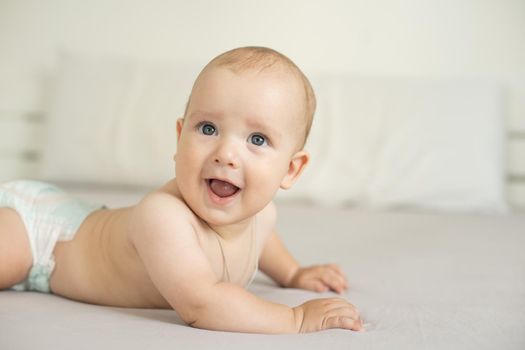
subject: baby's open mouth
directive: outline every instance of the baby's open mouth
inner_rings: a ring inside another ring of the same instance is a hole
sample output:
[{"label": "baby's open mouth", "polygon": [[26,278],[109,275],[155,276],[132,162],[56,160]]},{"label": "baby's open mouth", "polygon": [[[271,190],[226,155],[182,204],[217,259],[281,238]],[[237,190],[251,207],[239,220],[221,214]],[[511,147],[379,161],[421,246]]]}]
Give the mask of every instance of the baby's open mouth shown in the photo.
[{"label": "baby's open mouth", "polygon": [[240,189],[240,188],[226,181],[215,179],[208,179],[207,181],[210,188],[213,193],[219,197],[223,198],[232,196],[237,193]]}]

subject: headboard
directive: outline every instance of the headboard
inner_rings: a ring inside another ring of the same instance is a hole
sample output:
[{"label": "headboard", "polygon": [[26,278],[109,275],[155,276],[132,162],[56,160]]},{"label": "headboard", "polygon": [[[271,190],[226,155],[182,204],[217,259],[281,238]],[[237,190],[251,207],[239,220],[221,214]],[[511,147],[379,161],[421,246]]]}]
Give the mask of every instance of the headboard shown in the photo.
[{"label": "headboard", "polygon": [[42,112],[28,111],[0,110],[0,179],[3,181],[10,179],[29,177],[36,173],[42,155],[43,137],[45,130],[45,118]]}]

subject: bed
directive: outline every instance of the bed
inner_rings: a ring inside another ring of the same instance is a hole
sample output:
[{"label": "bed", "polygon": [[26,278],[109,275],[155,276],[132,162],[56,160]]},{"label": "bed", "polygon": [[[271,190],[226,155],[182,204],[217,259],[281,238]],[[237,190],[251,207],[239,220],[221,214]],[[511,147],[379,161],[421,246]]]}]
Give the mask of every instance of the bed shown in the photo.
[{"label": "bed", "polygon": [[[318,109],[307,147],[313,159],[294,189],[279,194],[279,231],[290,250],[303,265],[338,262],[347,273],[351,287],[345,296],[360,309],[368,332],[362,333],[334,330],[302,335],[264,335],[215,332],[191,328],[184,324],[174,311],[114,308],[89,305],[39,293],[0,292],[0,349],[197,349],[202,348],[359,349],[525,349],[525,214],[522,209],[525,203],[525,144],[522,130],[506,134],[504,88],[499,83],[467,79],[415,79],[404,77],[359,77],[328,73],[310,76],[318,97]],[[197,70],[188,66],[138,62],[127,58],[105,58],[65,53],[59,61],[45,110],[0,110],[0,180],[27,177],[53,182],[82,198],[114,208],[134,204],[147,192],[173,176],[172,154],[176,151],[175,121],[182,111]],[[294,306],[313,298],[334,296],[278,287],[263,275],[258,275],[249,289],[262,298]]]},{"label": "bed", "polygon": [[[517,213],[511,215],[447,214],[399,211],[380,212],[368,210],[327,208],[284,203],[279,205],[279,230],[286,244],[302,264],[338,262],[349,276],[350,290],[343,296],[359,307],[368,332],[362,333],[340,330],[298,335],[266,335],[208,331],[189,327],[172,310],[128,309],[90,305],[40,293],[0,291],[0,349],[6,349],[188,349],[320,349],[525,349],[525,215]],[[319,294],[300,290],[279,288],[261,273],[248,289],[262,298],[293,306],[313,298],[336,296],[332,293]],[[113,207],[131,204],[142,194],[105,190],[97,192],[90,189],[77,191],[77,195],[85,199],[102,201]]]}]

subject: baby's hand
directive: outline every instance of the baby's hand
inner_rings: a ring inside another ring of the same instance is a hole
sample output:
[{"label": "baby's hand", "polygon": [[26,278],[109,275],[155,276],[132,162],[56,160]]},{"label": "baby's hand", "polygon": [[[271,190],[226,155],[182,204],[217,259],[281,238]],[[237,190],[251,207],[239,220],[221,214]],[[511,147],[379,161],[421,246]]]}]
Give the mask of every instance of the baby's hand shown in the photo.
[{"label": "baby's hand", "polygon": [[340,328],[358,331],[365,331],[359,313],[356,308],[345,300],[340,298],[328,298],[326,299],[317,299],[309,301],[293,309],[296,320],[297,328],[299,333],[312,332],[332,328]]},{"label": "baby's hand", "polygon": [[344,292],[348,287],[345,274],[337,264],[328,264],[327,265],[323,265],[300,268],[296,271],[287,287],[304,289],[319,292],[325,292],[331,289],[332,290],[340,294]]}]

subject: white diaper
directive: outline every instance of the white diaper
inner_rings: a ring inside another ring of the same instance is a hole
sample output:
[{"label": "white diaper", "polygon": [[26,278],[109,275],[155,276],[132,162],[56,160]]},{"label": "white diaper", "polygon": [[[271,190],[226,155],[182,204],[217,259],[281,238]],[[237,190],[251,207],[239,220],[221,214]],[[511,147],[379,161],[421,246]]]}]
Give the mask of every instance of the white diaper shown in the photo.
[{"label": "white diaper", "polygon": [[25,225],[29,240],[33,259],[33,264],[27,279],[12,289],[19,290],[32,290],[50,293],[49,280],[54,267],[53,251],[57,241],[71,240],[86,217],[95,210],[103,208],[103,206],[89,204],[72,197],[55,186],[42,182],[26,180],[19,180],[0,184],[0,207],[8,207],[17,211]]}]

